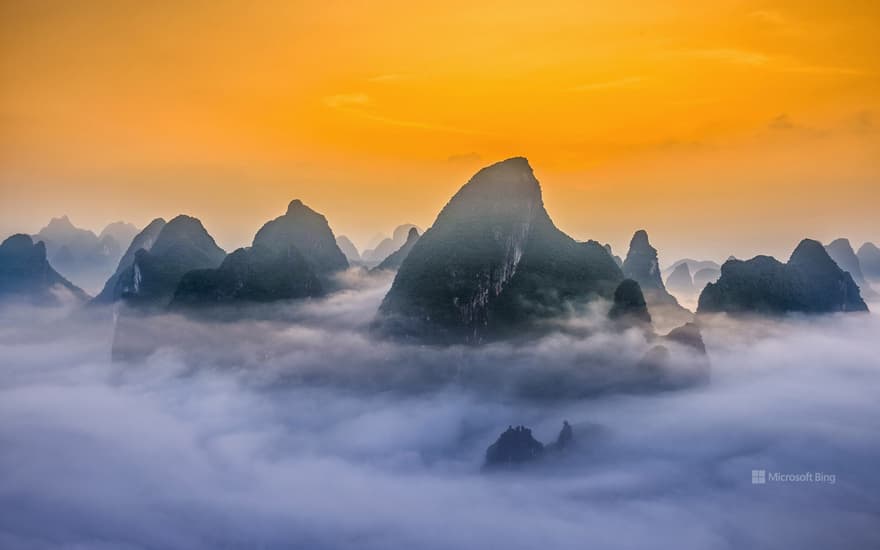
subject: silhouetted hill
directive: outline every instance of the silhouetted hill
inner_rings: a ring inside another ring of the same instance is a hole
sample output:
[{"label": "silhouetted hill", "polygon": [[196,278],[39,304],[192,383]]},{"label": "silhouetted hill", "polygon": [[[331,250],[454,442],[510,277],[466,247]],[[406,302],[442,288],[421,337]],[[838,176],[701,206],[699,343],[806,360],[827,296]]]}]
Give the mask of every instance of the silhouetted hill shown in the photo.
[{"label": "silhouetted hill", "polygon": [[322,284],[307,261],[294,246],[280,251],[258,245],[251,248],[241,248],[228,255],[219,268],[190,271],[183,276],[175,292],[171,307],[198,307],[248,302],[268,302],[319,296],[323,294]]},{"label": "silhouetted hill", "polygon": [[834,262],[821,244],[814,240],[804,239],[797,247],[786,265],[769,256],[758,256],[747,261],[729,260],[722,267],[722,273],[717,282],[708,284],[700,296],[698,312],[754,313],[758,314],[819,313],[867,311],[866,306],[852,277]]},{"label": "silhouetted hill", "polygon": [[496,441],[487,448],[483,469],[487,471],[508,469],[526,465],[554,455],[561,456],[575,444],[574,432],[568,421],[564,421],[556,441],[546,446],[534,438],[530,429],[523,426],[510,426],[500,435]]},{"label": "silhouetted hill", "polygon": [[299,200],[292,200],[285,214],[265,224],[257,233],[253,241],[253,247],[262,246],[277,252],[285,252],[293,245],[317,275],[322,278],[340,270],[347,269],[349,265],[345,256],[338,246],[332,231],[325,217],[306,206]]},{"label": "silhouetted hill", "polygon": [[325,276],[324,280],[334,272],[348,267],[347,260],[339,248],[326,219],[306,206],[300,200],[293,200],[285,215],[267,223],[258,231],[250,248],[235,250],[217,269],[204,269],[187,273],[182,279],[176,291],[173,303],[175,307],[193,307],[250,302],[268,302],[322,296],[326,290],[321,275]]}]

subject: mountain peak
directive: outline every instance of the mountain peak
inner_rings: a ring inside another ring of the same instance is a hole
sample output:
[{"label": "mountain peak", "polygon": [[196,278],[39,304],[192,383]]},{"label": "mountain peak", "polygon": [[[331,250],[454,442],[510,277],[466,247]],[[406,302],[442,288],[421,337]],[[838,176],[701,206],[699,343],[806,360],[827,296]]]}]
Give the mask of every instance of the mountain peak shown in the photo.
[{"label": "mountain peak", "polygon": [[453,200],[457,197],[492,197],[512,200],[525,198],[532,201],[541,201],[541,191],[539,181],[535,178],[532,168],[525,157],[515,157],[488,166],[478,171],[459,191]]},{"label": "mountain peak", "polygon": [[19,250],[26,249],[33,246],[33,240],[31,236],[24,234],[14,234],[3,241],[2,246],[10,250]]},{"label": "mountain peak", "polygon": [[288,250],[292,246],[296,248],[319,277],[348,268],[348,261],[336,242],[336,239],[325,217],[307,206],[300,199],[294,199],[289,204],[285,214],[268,222],[258,231],[253,240],[253,246],[264,246],[277,252]]},{"label": "mountain peak", "polygon": [[791,255],[788,263],[792,265],[806,266],[809,265],[826,265],[833,262],[833,261],[821,243],[812,239],[803,239],[795,249]]},{"label": "mountain peak", "polygon": [[630,248],[651,248],[648,235],[645,229],[640,229],[635,232],[631,240],[630,244]]},{"label": "mountain peak", "polygon": [[293,199],[289,204],[286,213],[289,215],[295,212],[304,208],[310,210],[312,210],[305,206],[303,202],[299,199]]},{"label": "mountain peak", "polygon": [[72,228],[74,227],[67,214],[61,216],[52,218],[49,223],[47,227],[62,228]]}]

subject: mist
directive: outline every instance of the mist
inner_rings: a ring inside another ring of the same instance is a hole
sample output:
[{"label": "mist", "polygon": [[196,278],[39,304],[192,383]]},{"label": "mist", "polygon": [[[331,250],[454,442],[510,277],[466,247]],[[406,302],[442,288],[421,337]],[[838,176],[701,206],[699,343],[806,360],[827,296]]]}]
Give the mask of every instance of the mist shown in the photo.
[{"label": "mist", "polygon": [[[599,316],[586,311],[565,321],[565,328],[523,344],[436,348],[375,340],[367,328],[390,280],[348,273],[348,290],[317,301],[268,307],[260,319],[243,322],[198,320],[172,314],[152,321],[181,338],[135,362],[111,362],[112,322],[101,312],[11,307],[0,309],[0,540],[0,547],[21,549],[276,548],[718,548],[868,548],[880,546],[880,477],[875,464],[880,452],[880,363],[880,319],[876,314],[743,322],[718,317],[702,327],[712,369],[709,379],[651,390],[628,383],[627,368],[653,345],[637,332],[612,333],[596,328]],[[553,441],[564,419],[574,427],[575,447],[565,456],[512,471],[481,472],[486,448],[510,425],[528,425],[540,441]],[[676,366],[689,373],[696,358],[674,349]],[[810,474],[819,481],[772,481],[772,474]],[[768,482],[753,485],[753,470],[766,470]]]}]

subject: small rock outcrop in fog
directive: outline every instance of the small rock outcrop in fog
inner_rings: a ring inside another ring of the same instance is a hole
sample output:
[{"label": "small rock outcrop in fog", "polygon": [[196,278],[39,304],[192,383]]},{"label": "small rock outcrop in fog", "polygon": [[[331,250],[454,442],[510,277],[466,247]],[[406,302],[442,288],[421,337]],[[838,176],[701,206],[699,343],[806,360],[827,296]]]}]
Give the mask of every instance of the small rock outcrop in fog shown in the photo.
[{"label": "small rock outcrop in fog", "polygon": [[535,462],[553,455],[566,452],[574,445],[574,432],[568,421],[564,421],[563,426],[555,442],[546,446],[534,438],[530,429],[523,426],[508,427],[486,451],[483,470],[495,470],[513,468]]}]

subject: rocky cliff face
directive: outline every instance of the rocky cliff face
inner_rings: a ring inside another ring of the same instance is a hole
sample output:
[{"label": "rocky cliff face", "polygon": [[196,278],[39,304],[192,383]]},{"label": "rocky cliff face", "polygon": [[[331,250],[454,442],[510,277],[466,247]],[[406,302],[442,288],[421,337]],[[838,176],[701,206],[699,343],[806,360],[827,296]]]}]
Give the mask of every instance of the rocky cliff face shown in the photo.
[{"label": "rocky cliff face", "polygon": [[860,295],[859,290],[849,273],[842,270],[831,258],[821,244],[814,240],[804,239],[797,247],[786,265],[769,256],[759,256],[747,261],[729,260],[722,266],[722,273],[717,282],[708,284],[700,296],[698,312],[719,312],[765,314],[850,312],[867,311],[867,307]]},{"label": "rocky cliff face", "polygon": [[164,219],[159,218],[155,219],[133,238],[128,248],[120,260],[114,273],[106,282],[102,290],[94,299],[94,303],[111,303],[119,300],[122,296],[122,285],[118,284],[121,275],[132,266],[137,252],[142,249],[149,251],[152,247],[166,223]]},{"label": "rocky cliff face", "polygon": [[9,300],[26,302],[43,305],[54,305],[64,301],[65,297],[78,301],[88,300],[88,295],[59,274],[49,263],[45,245],[41,242],[34,243],[29,235],[17,234],[6,239],[0,246],[0,300]]},{"label": "rocky cliff face", "polygon": [[499,336],[512,327],[524,328],[537,319],[560,314],[573,301],[588,300],[596,296],[610,297],[623,276],[608,252],[597,243],[578,243],[557,229],[544,209],[540,187],[526,159],[513,158],[480,170],[453,198],[440,213],[432,226],[414,245],[399,269],[393,284],[380,307],[377,328],[388,335],[441,342],[476,342]]}]

